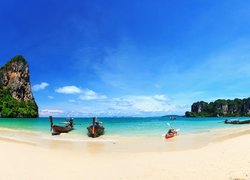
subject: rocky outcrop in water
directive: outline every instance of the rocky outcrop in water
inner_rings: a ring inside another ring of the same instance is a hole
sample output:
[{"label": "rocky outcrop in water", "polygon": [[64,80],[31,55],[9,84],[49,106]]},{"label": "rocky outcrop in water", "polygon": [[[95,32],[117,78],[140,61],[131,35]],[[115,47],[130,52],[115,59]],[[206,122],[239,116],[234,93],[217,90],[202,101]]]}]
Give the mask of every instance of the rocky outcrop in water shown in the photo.
[{"label": "rocky outcrop in water", "polygon": [[33,96],[31,89],[29,69],[27,61],[21,56],[16,56],[8,62],[2,67],[0,69],[0,117],[38,117],[38,108]]},{"label": "rocky outcrop in water", "polygon": [[198,102],[194,103],[193,104],[191,107],[191,112],[188,111],[184,114],[188,117],[210,117],[225,116],[229,117],[244,116],[250,116],[250,98],[241,99],[237,99],[237,98],[233,100],[229,100],[219,99],[213,102],[208,103],[203,101]]},{"label": "rocky outcrop in water", "polygon": [[193,104],[191,107],[191,112],[195,112],[199,113],[203,111],[204,111],[204,110],[208,104],[209,103],[207,103],[203,101],[194,103]]}]

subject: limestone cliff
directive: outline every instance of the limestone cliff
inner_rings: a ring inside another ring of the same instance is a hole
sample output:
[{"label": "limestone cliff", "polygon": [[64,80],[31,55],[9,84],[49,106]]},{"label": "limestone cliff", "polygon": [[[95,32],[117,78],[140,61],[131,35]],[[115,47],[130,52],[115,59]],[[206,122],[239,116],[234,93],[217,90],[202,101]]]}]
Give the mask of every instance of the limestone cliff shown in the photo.
[{"label": "limestone cliff", "polygon": [[[38,109],[31,90],[30,79],[29,69],[27,61],[21,56],[16,56],[5,64],[0,70],[0,88],[1,92],[0,96],[1,100],[0,105],[0,116],[3,117],[38,117]],[[13,99],[6,99],[9,93]]]},{"label": "limestone cliff", "polygon": [[186,116],[189,117],[198,117],[196,116],[204,117],[208,117],[225,116],[229,116],[233,117],[238,116],[250,116],[250,98],[241,99],[237,99],[237,98],[233,100],[229,100],[219,99],[213,102],[208,103],[203,101],[198,102],[194,103],[193,104],[191,107],[191,112],[186,111]]},{"label": "limestone cliff", "polygon": [[204,111],[204,110],[208,104],[208,103],[202,101],[200,102],[193,103],[193,105],[191,107],[191,112],[195,112],[199,113],[203,111]]}]

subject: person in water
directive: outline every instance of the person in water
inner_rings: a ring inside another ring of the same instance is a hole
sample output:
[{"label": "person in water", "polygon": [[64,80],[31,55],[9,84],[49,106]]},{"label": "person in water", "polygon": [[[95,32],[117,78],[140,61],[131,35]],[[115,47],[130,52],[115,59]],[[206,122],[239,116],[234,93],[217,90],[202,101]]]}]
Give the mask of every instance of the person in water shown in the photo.
[{"label": "person in water", "polygon": [[168,134],[174,134],[175,132],[174,128],[171,127],[168,132]]}]

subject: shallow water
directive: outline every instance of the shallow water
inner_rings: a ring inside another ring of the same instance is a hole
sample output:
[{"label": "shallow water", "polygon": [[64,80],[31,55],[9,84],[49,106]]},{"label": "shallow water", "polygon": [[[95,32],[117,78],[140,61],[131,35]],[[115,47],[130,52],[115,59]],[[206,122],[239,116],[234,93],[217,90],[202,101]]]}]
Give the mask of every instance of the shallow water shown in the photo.
[{"label": "shallow water", "polygon": [[[105,135],[109,135],[114,136],[114,135],[123,136],[158,136],[164,134],[168,129],[170,125],[176,129],[180,129],[179,133],[184,134],[198,133],[203,132],[207,132],[215,129],[228,128],[233,128],[241,126],[248,126],[246,125],[236,125],[224,124],[224,119],[236,119],[234,118],[190,118],[180,117],[175,120],[170,120],[169,118],[155,117],[140,118],[138,117],[129,117],[115,118],[97,118],[102,122],[105,127]],[[0,118],[0,128],[5,128],[17,130],[22,130],[38,132],[45,133],[50,133],[50,125],[49,118],[32,118],[34,119],[26,118]],[[74,136],[82,135],[86,135],[87,131],[86,127],[92,123],[92,118],[74,118],[75,128],[71,133]],[[66,120],[66,118],[54,118],[54,124],[58,124]],[[241,117],[237,119],[248,119],[245,117]]]}]

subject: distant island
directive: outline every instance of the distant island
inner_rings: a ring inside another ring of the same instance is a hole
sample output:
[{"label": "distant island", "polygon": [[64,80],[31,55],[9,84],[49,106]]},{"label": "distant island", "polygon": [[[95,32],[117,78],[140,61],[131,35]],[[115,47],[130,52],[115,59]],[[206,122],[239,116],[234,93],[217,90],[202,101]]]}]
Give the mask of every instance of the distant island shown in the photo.
[{"label": "distant island", "polygon": [[178,115],[165,115],[160,117],[165,118],[177,118],[182,117],[184,116]]},{"label": "distant island", "polygon": [[196,102],[192,104],[191,108],[191,112],[187,111],[185,114],[186,117],[232,117],[249,116],[250,118],[250,98],[241,99],[235,98],[237,99],[231,100],[219,99],[213,102],[208,103],[203,101]]},{"label": "distant island", "polygon": [[27,61],[21,56],[16,56],[13,58],[2,67],[0,69],[0,117],[13,118],[18,117],[22,117],[33,118],[38,117],[38,107],[36,103],[31,90],[30,79],[29,69]]}]

